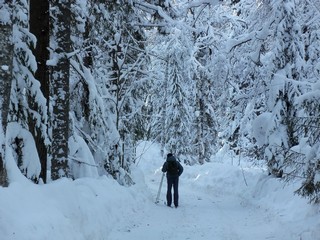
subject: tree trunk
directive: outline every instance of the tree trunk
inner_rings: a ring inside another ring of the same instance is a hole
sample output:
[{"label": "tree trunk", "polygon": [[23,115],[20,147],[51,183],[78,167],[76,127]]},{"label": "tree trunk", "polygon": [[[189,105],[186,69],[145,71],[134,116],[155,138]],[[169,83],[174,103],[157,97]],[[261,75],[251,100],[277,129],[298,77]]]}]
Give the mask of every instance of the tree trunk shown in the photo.
[{"label": "tree trunk", "polygon": [[[47,106],[49,99],[49,74],[48,67],[46,62],[49,58],[49,51],[47,50],[49,46],[49,1],[45,0],[30,0],[30,16],[29,20],[30,26],[30,32],[36,36],[37,40],[37,46],[32,50],[37,62],[37,70],[35,73],[35,77],[41,84],[41,90],[43,94],[47,101]],[[29,129],[33,136],[35,140],[38,153],[41,165],[40,177],[45,183],[47,180],[47,148],[45,143],[45,139],[41,131],[36,125],[35,121],[29,121]],[[35,110],[35,104],[29,102],[30,106]]]},{"label": "tree trunk", "polygon": [[85,28],[84,39],[86,43],[85,44],[86,49],[84,58],[83,60],[84,66],[91,70],[93,66],[92,51],[92,46],[91,48],[92,43],[91,38],[90,34],[91,36],[90,30],[91,32],[91,22],[88,18],[85,24]]},{"label": "tree trunk", "polygon": [[52,66],[52,73],[51,77],[52,81],[51,87],[52,103],[53,104],[52,109],[52,155],[51,176],[53,180],[63,177],[69,177],[68,156],[69,118],[69,75],[70,63],[67,54],[70,53],[71,46],[70,33],[71,14],[70,13],[70,1],[66,0],[62,1],[56,0],[52,0],[53,18],[53,32],[55,40],[55,46],[52,46],[54,52],[51,58],[56,61]]},{"label": "tree trunk", "polygon": [[[1,113],[0,118],[0,164],[0,186],[8,186],[8,182],[7,173],[5,165],[5,139],[7,126],[8,112],[9,112],[10,96],[12,81],[12,75],[13,53],[13,45],[11,41],[12,35],[12,22],[4,22],[0,16],[0,45],[2,49],[0,52],[0,109]],[[2,7],[4,11],[8,11],[10,17],[10,9],[9,5],[10,1],[5,1],[5,3]]]}]

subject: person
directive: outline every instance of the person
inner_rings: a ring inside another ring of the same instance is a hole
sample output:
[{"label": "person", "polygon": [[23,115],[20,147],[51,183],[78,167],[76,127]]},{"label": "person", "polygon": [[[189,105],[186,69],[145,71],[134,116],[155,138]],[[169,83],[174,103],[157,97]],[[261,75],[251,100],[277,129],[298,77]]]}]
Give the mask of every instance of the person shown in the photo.
[{"label": "person", "polygon": [[174,205],[177,209],[178,205],[179,196],[178,192],[179,178],[183,171],[183,168],[181,164],[176,159],[173,155],[172,153],[167,153],[167,158],[162,167],[162,173],[166,173],[167,181],[167,195],[166,193],[167,205],[169,207],[171,207],[172,201],[172,186],[174,191],[173,198]]}]

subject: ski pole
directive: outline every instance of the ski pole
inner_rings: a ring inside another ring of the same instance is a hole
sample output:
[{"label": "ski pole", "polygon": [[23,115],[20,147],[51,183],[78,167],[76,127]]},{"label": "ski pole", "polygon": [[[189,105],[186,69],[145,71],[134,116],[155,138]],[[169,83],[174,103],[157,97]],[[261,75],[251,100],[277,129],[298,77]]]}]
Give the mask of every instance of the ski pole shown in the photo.
[{"label": "ski pole", "polygon": [[159,184],[159,189],[157,194],[156,201],[155,203],[159,203],[159,199],[161,190],[164,177],[165,173],[163,173],[161,179],[160,186]]}]

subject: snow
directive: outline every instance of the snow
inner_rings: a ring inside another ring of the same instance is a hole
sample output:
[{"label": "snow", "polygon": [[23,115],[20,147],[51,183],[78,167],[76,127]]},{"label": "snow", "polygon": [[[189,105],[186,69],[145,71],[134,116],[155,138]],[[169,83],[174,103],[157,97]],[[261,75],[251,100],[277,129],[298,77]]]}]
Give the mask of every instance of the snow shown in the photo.
[{"label": "snow", "polygon": [[[20,146],[21,150],[21,160],[20,158],[21,163],[19,167],[21,171],[23,171],[28,178],[30,179],[34,178],[38,178],[41,170],[40,160],[37,154],[31,154],[36,152],[36,145],[32,136],[30,132],[25,129],[19,124],[15,122],[10,122],[7,127],[7,148],[13,155],[15,151],[11,151],[9,146],[13,146],[16,148],[18,148],[19,143],[15,143],[17,139],[23,140],[24,146]],[[15,174],[9,174],[10,180],[15,181],[17,176],[19,179],[19,171]],[[13,158],[18,160],[18,157]],[[11,161],[15,161],[12,158]],[[18,168],[16,166],[12,168]],[[6,155],[11,155],[10,153]]]},{"label": "snow", "polygon": [[70,150],[69,157],[70,161],[69,163],[70,169],[73,174],[75,179],[81,178],[84,177],[98,177],[98,171],[93,155],[92,155],[90,150],[84,139],[82,138],[78,135],[73,135],[73,136],[69,138],[69,145],[70,147],[69,152]]},{"label": "snow", "polygon": [[222,159],[215,158],[213,162],[191,167],[184,165],[184,172],[180,179],[179,191],[180,195],[179,208],[169,208],[164,205],[166,184],[163,184],[159,205],[154,203],[162,173],[161,168],[164,160],[160,155],[160,148],[156,143],[143,142],[138,146],[136,163],[132,171],[133,178],[136,184],[130,187],[122,187],[114,180],[105,176],[93,178],[82,178],[74,181],[67,179],[61,179],[45,185],[36,185],[26,181],[16,181],[7,188],[0,188],[0,232],[1,240],[25,240],[29,239],[64,240],[81,239],[100,240],[183,239],[208,239],[225,240],[272,239],[291,240],[295,239],[312,240],[320,240],[320,207],[316,205],[309,205],[306,200],[293,194],[299,183],[285,185],[278,180],[267,175],[263,168],[253,167],[243,159],[240,166],[231,165],[226,153]]},{"label": "snow", "polygon": [[9,70],[9,66],[5,65],[2,65],[1,68],[3,71],[8,71]]},{"label": "snow", "polygon": [[268,131],[272,122],[272,114],[267,112],[260,115],[254,119],[253,123],[252,124],[252,134],[253,136],[256,140],[258,145],[263,146],[267,141]]},{"label": "snow", "polygon": [[4,24],[7,24],[11,22],[10,11],[8,9],[7,3],[5,6],[4,0],[0,0],[0,7],[1,5],[0,12],[0,22]]}]

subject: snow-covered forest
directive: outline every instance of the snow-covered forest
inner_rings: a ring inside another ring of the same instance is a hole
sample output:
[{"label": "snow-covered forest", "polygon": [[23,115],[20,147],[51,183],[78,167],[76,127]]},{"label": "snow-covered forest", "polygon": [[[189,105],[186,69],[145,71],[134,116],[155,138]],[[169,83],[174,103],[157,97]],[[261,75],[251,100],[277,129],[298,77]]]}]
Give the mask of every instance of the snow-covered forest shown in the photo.
[{"label": "snow-covered forest", "polygon": [[162,157],[172,151],[186,167],[204,166],[216,159],[219,152],[226,152],[239,166],[242,158],[248,159],[253,166],[265,166],[269,175],[295,187],[292,192],[311,204],[320,204],[320,6],[317,0],[110,0],[74,0],[70,1],[46,0],[0,0],[0,185],[5,188],[16,182],[31,181],[36,186],[64,179],[72,180],[105,176],[113,178],[117,184],[130,188],[136,182],[132,174],[138,159],[136,151],[138,145],[142,140],[159,144]]}]

